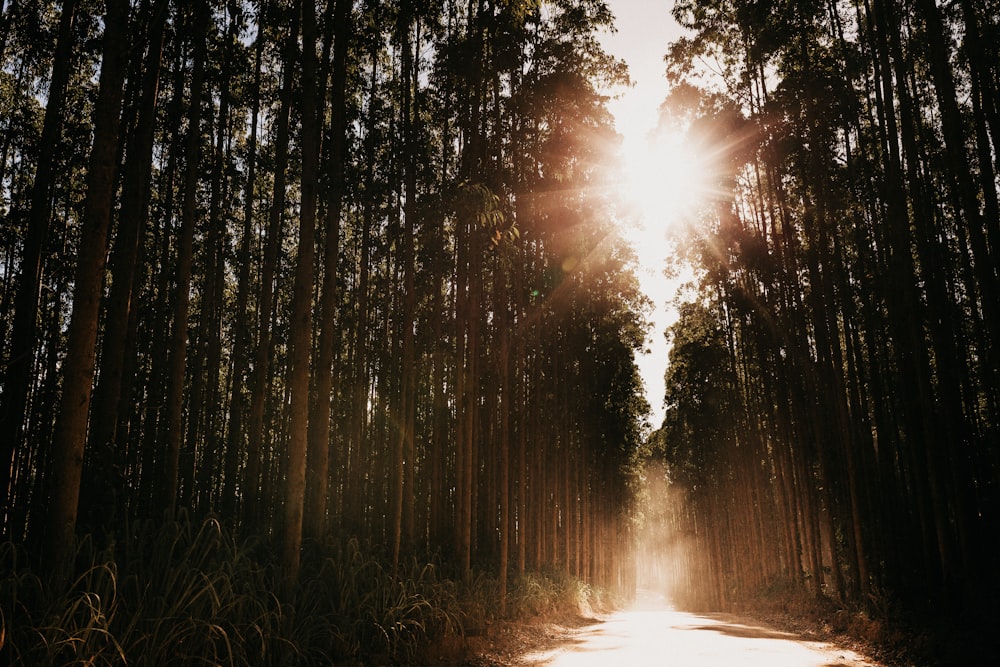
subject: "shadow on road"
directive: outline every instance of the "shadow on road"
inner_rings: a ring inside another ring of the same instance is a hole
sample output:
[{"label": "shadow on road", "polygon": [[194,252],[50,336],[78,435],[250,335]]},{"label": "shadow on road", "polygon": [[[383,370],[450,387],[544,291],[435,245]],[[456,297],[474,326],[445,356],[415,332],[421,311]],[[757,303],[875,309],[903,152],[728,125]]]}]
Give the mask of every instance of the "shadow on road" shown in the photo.
[{"label": "shadow on road", "polygon": [[747,625],[742,623],[734,622],[724,615],[720,614],[703,614],[717,623],[691,626],[691,630],[707,630],[721,633],[729,636],[750,639],[776,639],[797,640],[802,638],[794,634],[759,626]]}]

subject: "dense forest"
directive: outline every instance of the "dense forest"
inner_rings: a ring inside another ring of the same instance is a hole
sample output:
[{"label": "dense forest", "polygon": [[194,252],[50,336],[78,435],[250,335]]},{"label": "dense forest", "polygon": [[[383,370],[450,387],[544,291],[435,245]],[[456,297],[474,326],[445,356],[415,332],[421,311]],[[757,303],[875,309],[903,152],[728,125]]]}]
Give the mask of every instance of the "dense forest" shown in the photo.
[{"label": "dense forest", "polygon": [[0,657],[37,665],[91,659],[120,663],[314,664],[381,652],[383,659],[407,660],[417,640],[540,602],[539,589],[580,586],[625,594],[633,585],[631,524],[632,464],[647,408],[632,354],[643,345],[645,300],[629,267],[632,254],[618,234],[609,169],[618,141],[602,90],[628,81],[624,65],[604,53],[594,37],[614,20],[602,0],[328,0],[64,0],[3,2],[0,18],[0,524],[5,545],[0,556]]},{"label": "dense forest", "polygon": [[802,591],[869,614],[924,614],[961,624],[997,618],[1000,457],[1000,215],[998,205],[1000,129],[999,4],[990,0],[820,0],[789,3],[686,0],[674,3],[673,14],[689,33],[670,45],[666,61],[672,91],[664,106],[664,123],[684,127],[713,174],[705,205],[680,236],[684,253],[699,270],[670,335],[666,421],[653,438],[654,457],[668,463],[658,478],[673,500],[660,516],[670,526],[661,543],[675,595],[693,607],[717,608],[771,592]]},{"label": "dense forest", "polygon": [[665,4],[686,34],[663,48],[668,85],[660,131],[682,133],[706,179],[673,232],[677,253],[665,270],[691,274],[670,330],[664,420],[653,433],[635,359],[645,345],[647,306],[620,223],[629,215],[617,191],[619,144],[607,96],[628,83],[627,68],[597,41],[615,22],[604,0],[8,0],[0,3],[0,662],[16,664],[405,664],[423,662],[495,621],[630,597],[638,582],[662,584],[677,605],[697,610],[789,608],[806,599],[837,626],[874,636],[880,622],[944,627],[975,661],[968,628],[996,628],[1000,590],[995,544],[1000,523],[1000,156],[1000,4],[995,0],[681,0]]}]

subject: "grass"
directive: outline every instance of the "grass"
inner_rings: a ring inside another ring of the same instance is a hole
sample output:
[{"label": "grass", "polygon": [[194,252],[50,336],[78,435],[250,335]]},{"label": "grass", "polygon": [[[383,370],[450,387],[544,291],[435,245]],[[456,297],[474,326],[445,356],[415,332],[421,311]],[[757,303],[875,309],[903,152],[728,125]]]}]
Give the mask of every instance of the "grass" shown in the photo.
[{"label": "grass", "polygon": [[794,585],[779,582],[734,605],[728,611],[746,614],[782,629],[849,646],[886,666],[901,667],[920,665],[927,667],[988,664],[995,662],[995,652],[988,640],[996,626],[996,614],[980,614],[970,610],[958,615],[936,610],[915,611],[883,589],[873,589],[864,604],[842,602],[827,596],[817,596]]},{"label": "grass", "polygon": [[[253,539],[239,540],[213,518],[198,523],[185,518],[176,522],[138,524],[121,542],[99,550],[88,537],[78,542],[75,579],[56,590],[41,578],[28,561],[23,547],[0,543],[0,664],[126,666],[216,665],[420,664],[429,645],[462,645],[462,638],[498,619],[498,577],[479,573],[466,582],[446,576],[439,558],[404,560],[395,575],[373,549],[355,540],[330,539],[306,548],[299,585],[290,600],[278,600],[279,573],[271,549]],[[578,610],[582,601],[597,604],[597,594],[570,577],[549,573],[514,577],[508,590],[508,619]]]}]

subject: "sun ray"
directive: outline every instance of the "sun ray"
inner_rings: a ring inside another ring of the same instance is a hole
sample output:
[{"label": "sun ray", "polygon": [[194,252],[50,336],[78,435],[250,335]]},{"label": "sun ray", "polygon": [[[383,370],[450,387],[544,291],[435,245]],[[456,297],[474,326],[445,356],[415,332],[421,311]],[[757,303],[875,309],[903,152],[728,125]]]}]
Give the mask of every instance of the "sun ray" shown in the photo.
[{"label": "sun ray", "polygon": [[628,205],[640,219],[640,223],[648,227],[663,228],[675,223],[691,213],[705,198],[709,183],[707,176],[707,158],[696,151],[681,132],[654,131],[644,138],[627,137],[623,145],[623,186]]}]

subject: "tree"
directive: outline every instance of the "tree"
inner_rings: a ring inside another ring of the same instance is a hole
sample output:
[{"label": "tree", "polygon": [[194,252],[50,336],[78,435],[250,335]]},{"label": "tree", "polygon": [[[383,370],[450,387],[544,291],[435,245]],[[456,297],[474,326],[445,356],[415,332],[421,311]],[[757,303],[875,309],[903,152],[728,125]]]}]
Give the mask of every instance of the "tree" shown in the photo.
[{"label": "tree", "polygon": [[289,385],[290,389],[289,441],[286,462],[286,484],[282,562],[288,582],[295,583],[298,574],[303,525],[303,514],[306,480],[306,456],[308,448],[308,424],[312,318],[313,265],[315,250],[315,226],[317,199],[319,156],[319,118],[317,108],[318,91],[316,55],[316,23],[315,4],[310,0],[301,0],[302,52],[302,174],[299,228],[291,320]]},{"label": "tree", "polygon": [[[555,567],[604,585],[629,586],[627,532],[614,527],[629,507],[629,459],[645,409],[632,363],[642,306],[629,275],[629,259],[614,231],[603,162],[615,136],[598,82],[620,80],[623,67],[601,51],[593,32],[612,20],[603,2],[521,2],[244,2],[177,4],[145,0],[131,14],[135,45],[121,54],[117,129],[68,114],[55,150],[49,200],[52,257],[44,258],[37,322],[22,446],[15,452],[11,525],[48,518],[33,505],[50,481],[69,479],[60,503],[73,494],[75,455],[86,452],[79,519],[63,510],[55,539],[65,551],[75,532],[119,539],[123,528],[214,514],[237,533],[260,539],[283,568],[286,602],[294,596],[306,542],[349,536],[386,546],[385,560],[401,576],[411,554],[439,552],[446,567],[465,576],[498,566],[505,592],[513,569]],[[7,3],[0,18],[0,101],[18,112],[0,123],[0,189],[16,217],[29,199],[43,116],[35,91],[58,84],[48,70],[56,43],[30,39],[24,5]],[[69,44],[83,66],[68,68],[65,107],[88,109],[96,97],[88,72],[117,66],[91,49],[100,22],[81,11]],[[89,221],[79,235],[79,201],[106,196],[82,183],[105,172],[84,167],[91,135],[100,138],[114,179],[101,235]],[[0,315],[12,313],[26,226],[0,231]],[[80,394],[94,385],[93,405],[59,418],[59,441],[69,473],[51,466],[52,409],[64,389]],[[60,385],[71,348],[64,317],[74,289],[73,332],[88,321],[87,337],[72,333],[72,354],[89,346],[89,370]],[[111,249],[108,283],[73,280],[67,259],[78,254],[84,268]],[[105,300],[94,312],[83,291]]]},{"label": "tree", "polygon": [[138,271],[141,238],[147,220],[155,117],[163,35],[167,12],[167,0],[158,0],[148,15],[148,51],[144,63],[136,123],[126,151],[117,235],[112,247],[110,263],[111,285],[108,297],[104,336],[101,341],[100,374],[93,396],[93,407],[88,443],[89,471],[81,500],[87,526],[106,530],[113,527],[118,506],[117,498],[123,482],[118,450],[123,444],[118,433],[122,401],[129,395],[125,374],[127,341],[135,291],[135,275]]},{"label": "tree", "polygon": [[73,550],[80,487],[96,353],[100,299],[104,279],[108,232],[114,198],[122,96],[127,60],[128,41],[116,37],[129,32],[129,5],[125,0],[108,0],[104,19],[105,29],[99,93],[94,122],[94,137],[89,166],[81,245],[77,263],[72,315],[70,320],[62,398],[54,431],[52,489],[48,511],[45,556],[48,569],[59,579],[68,576],[69,559]]},{"label": "tree", "polygon": [[[748,483],[720,477],[711,481],[717,497],[774,502],[781,523],[769,526],[759,513],[723,535],[705,535],[713,561],[689,564],[706,573],[703,594],[721,601],[747,595],[774,577],[861,605],[881,586],[914,602],[921,596],[945,604],[975,604],[979,596],[965,584],[981,550],[972,536],[991,520],[973,490],[994,475],[975,465],[993,440],[990,355],[985,344],[994,319],[975,294],[994,280],[982,259],[990,253],[983,241],[996,186],[982,176],[992,168],[981,147],[988,132],[983,108],[956,95],[956,82],[977,78],[977,60],[956,57],[952,46],[965,37],[968,53],[982,53],[976,39],[979,17],[944,11],[932,3],[840,2],[757,9],[707,1],[678,3],[674,15],[694,33],[671,47],[667,69],[677,91],[672,101],[709,153],[721,155],[717,195],[700,214],[703,233],[690,235],[687,248],[705,271],[699,286],[724,330],[735,375],[732,403],[740,435],[712,457],[749,475]],[[736,560],[754,541],[750,528],[780,544],[781,571],[769,570],[770,557],[749,569]],[[714,75],[697,69],[696,59],[720,57]],[[690,497],[694,520],[702,524],[709,510]],[[682,421],[699,414],[695,405],[670,416]]]},{"label": "tree", "polygon": [[[206,72],[207,34],[210,13],[207,1],[200,1],[194,5],[188,18],[192,27],[193,66],[189,107],[188,125],[184,151],[185,171],[182,194],[181,221],[177,246],[176,273],[172,307],[174,315],[170,330],[168,388],[166,403],[166,469],[160,490],[159,507],[172,517],[178,505],[181,480],[181,451],[185,447],[183,429],[183,404],[187,363],[189,318],[194,236],[198,213],[197,191],[201,164],[202,148],[201,122]],[[185,480],[189,486],[194,480]]]},{"label": "tree", "polygon": [[[11,525],[10,508],[14,491],[11,485],[11,474],[18,450],[24,446],[23,417],[26,413],[35,343],[43,263],[43,253],[52,214],[51,192],[55,165],[55,152],[59,145],[69,74],[73,64],[74,28],[76,17],[76,1],[64,2],[60,14],[59,29],[44,119],[39,144],[41,148],[32,185],[28,222],[20,264],[21,268],[14,299],[13,320],[3,384],[4,390],[0,403],[0,439],[4,443],[0,448],[0,489],[3,505],[0,511],[4,535],[12,537],[15,527]],[[4,43],[6,43],[6,26],[17,8],[11,5],[4,13]]]}]

